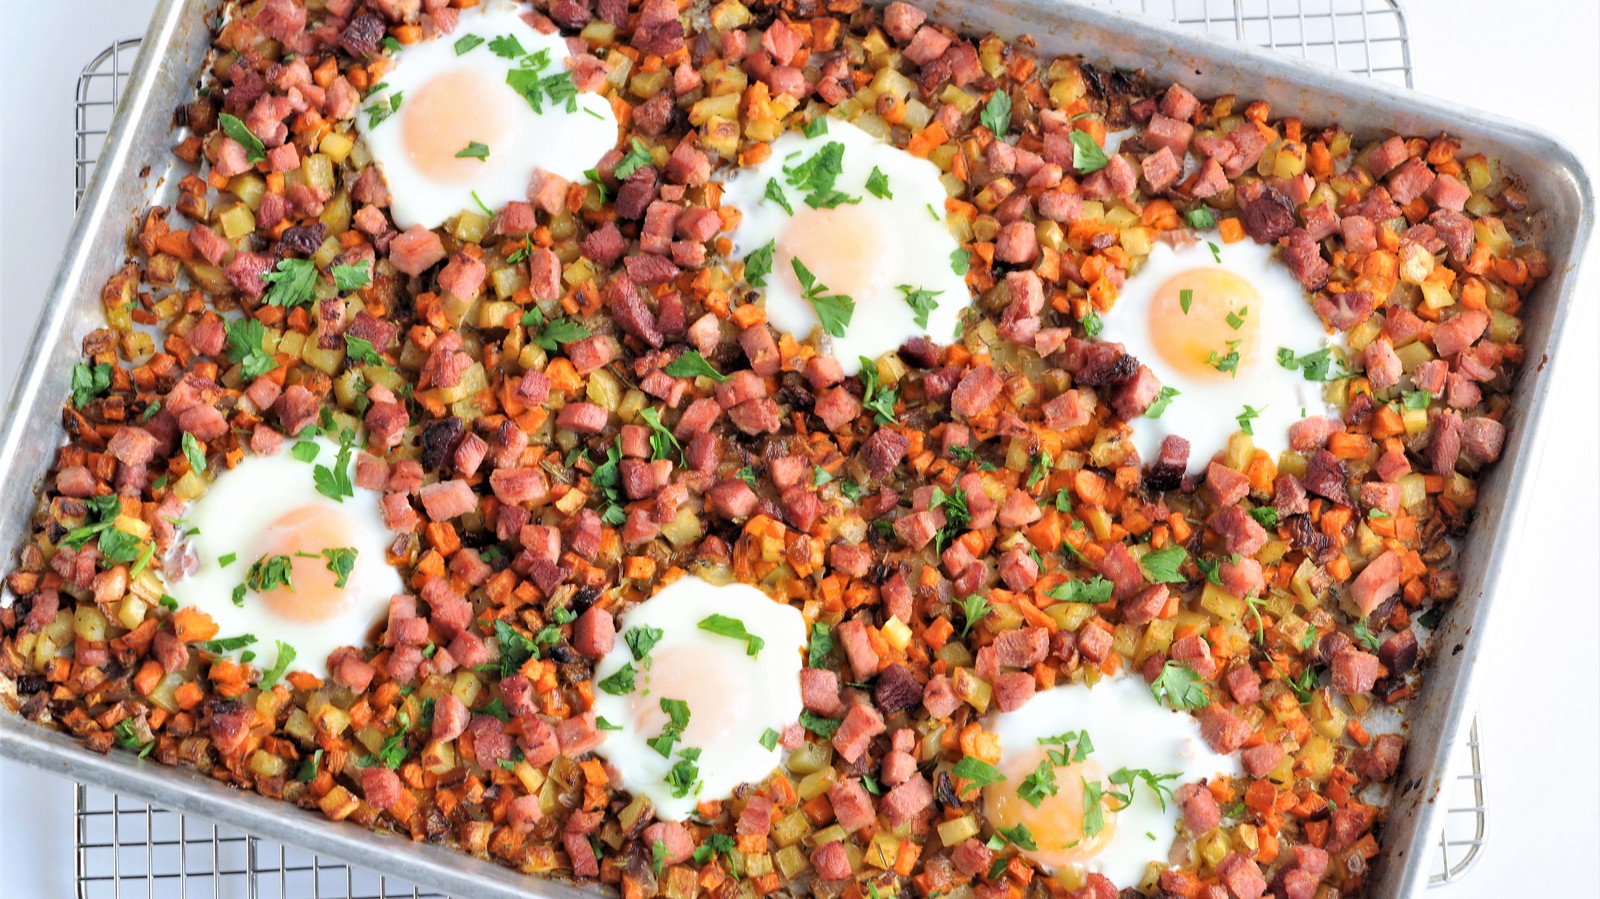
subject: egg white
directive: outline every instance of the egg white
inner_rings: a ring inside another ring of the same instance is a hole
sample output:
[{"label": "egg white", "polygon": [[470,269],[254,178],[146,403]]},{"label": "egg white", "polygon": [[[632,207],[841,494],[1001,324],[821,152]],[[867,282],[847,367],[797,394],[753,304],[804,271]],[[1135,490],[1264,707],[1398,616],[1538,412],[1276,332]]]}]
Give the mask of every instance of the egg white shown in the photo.
[{"label": "egg white", "polygon": [[[571,181],[580,181],[617,142],[618,124],[610,104],[597,93],[578,93],[574,110],[545,99],[539,113],[505,81],[507,73],[518,67],[519,62],[492,53],[488,42],[500,36],[513,36],[528,54],[547,52],[546,77],[565,72],[569,50],[561,33],[541,34],[520,18],[529,8],[504,0],[493,0],[464,10],[453,33],[405,47],[394,54],[394,67],[384,76],[382,89],[371,92],[364,100],[356,123],[392,194],[391,215],[402,229],[418,223],[432,229],[463,210],[477,209],[480,202],[492,210],[525,197],[534,169],[542,169]],[[403,139],[404,124],[413,113],[405,101],[442,74],[477,71],[493,88],[493,96],[508,134],[489,145],[488,156],[474,172],[470,183],[444,183],[431,178],[413,163]],[[485,41],[458,56],[455,43],[471,35]],[[383,118],[381,113],[399,95],[400,108]],[[372,110],[380,110],[380,119],[374,127]]]},{"label": "egg white", "polygon": [[[1146,415],[1129,422],[1140,458],[1147,463],[1156,461],[1163,438],[1173,434],[1190,440],[1189,471],[1203,471],[1215,453],[1224,449],[1231,434],[1242,429],[1239,419],[1248,406],[1258,414],[1248,420],[1255,446],[1274,456],[1288,448],[1287,428],[1309,416],[1338,414],[1324,398],[1325,383],[1306,380],[1302,373],[1284,368],[1277,361],[1278,348],[1289,348],[1299,357],[1335,345],[1299,285],[1273,253],[1273,247],[1246,240],[1226,244],[1214,233],[1202,234],[1200,242],[1178,249],[1158,241],[1141,269],[1127,279],[1113,309],[1103,315],[1102,340],[1121,343],[1129,353],[1151,368],[1164,386],[1178,391],[1157,419]],[[1241,364],[1233,377],[1198,381],[1166,364],[1150,333],[1150,305],[1158,289],[1171,278],[1188,270],[1225,269],[1251,283],[1261,298],[1249,306],[1249,315],[1259,322],[1259,350],[1252,361]]]},{"label": "egg white", "polygon": [[[384,619],[390,597],[403,591],[402,578],[385,558],[391,536],[383,522],[377,493],[358,487],[341,504],[315,490],[314,467],[335,468],[339,446],[321,436],[310,441],[319,448],[311,463],[296,460],[288,451],[274,456],[247,456],[234,469],[226,471],[185,511],[180,532],[191,533],[181,551],[194,554],[194,571],[181,579],[168,576],[167,590],[179,604],[205,612],[217,623],[219,641],[253,634],[257,642],[225,654],[237,660],[246,650],[254,653],[256,666],[265,670],[277,660],[275,640],[294,648],[296,656],[289,670],[306,671],[326,680],[328,654],[337,647],[365,645],[374,626]],[[345,544],[358,552],[346,585],[346,603],[330,618],[313,622],[290,620],[275,614],[254,591],[246,590],[241,605],[233,604],[233,590],[245,582],[257,541],[272,522],[295,509],[312,506],[334,507],[354,525]],[[229,555],[235,557],[228,565],[220,564]]]},{"label": "egg white", "polygon": [[[795,217],[767,195],[769,180],[779,185],[796,215],[807,211],[804,194],[786,182],[784,171],[810,159],[830,143],[842,143],[844,150],[835,189],[861,200],[852,207],[872,224],[870,230],[879,236],[875,265],[877,291],[870,295],[850,295],[855,309],[843,336],[828,337],[826,344],[847,375],[858,373],[861,356],[873,359],[896,349],[911,337],[926,336],[943,345],[958,339],[961,314],[973,301],[963,276],[956,273],[951,258],[961,247],[948,229],[945,211],[946,192],[937,166],[889,144],[848,122],[828,117],[825,131],[812,138],[793,130],[774,140],[769,159],[733,173],[726,184],[722,202],[738,209],[743,218],[731,233],[734,256],[743,259],[773,241],[782,242]],[[770,324],[802,340],[820,325],[818,313],[804,297],[792,265],[780,259],[766,280],[763,299]],[[899,286],[938,292],[925,328],[919,325]],[[875,167],[886,177],[890,198],[881,198],[868,191],[867,184]],[[860,255],[859,247],[839,246],[840,254]]]},{"label": "egg white", "polygon": [[[800,612],[750,586],[736,583],[720,586],[686,575],[623,615],[614,648],[595,668],[594,679],[598,686],[628,664],[636,670],[633,692],[616,696],[597,686],[593,711],[615,728],[597,751],[618,771],[622,787],[650,799],[658,817],[668,821],[688,818],[699,801],[728,797],[739,784],[761,781],[782,761],[782,748],[761,743],[769,729],[775,735],[798,720],[802,707],[798,681],[807,630]],[[661,698],[687,702],[690,720],[667,759],[645,742],[660,735],[660,725],[643,730],[636,723],[640,716],[666,719],[658,711]],[[747,642],[701,629],[698,624],[716,613],[741,621],[747,631],[766,641],[755,657],[749,655]],[[682,796],[674,796],[666,778],[685,748],[699,748],[697,783]],[[627,636],[632,629],[660,628],[662,635],[643,661],[634,659]],[[677,682],[678,688],[662,688],[665,681]]]},{"label": "egg white", "polygon": [[[1037,749],[1041,741],[1072,731],[1088,731],[1094,749],[1087,755],[1109,775],[1121,768],[1148,770],[1156,775],[1177,774],[1178,778],[1164,782],[1171,789],[1205,779],[1240,776],[1242,770],[1237,759],[1212,752],[1201,738],[1197,719],[1156,702],[1142,679],[1134,676],[1107,677],[1092,687],[1079,683],[1060,686],[1038,693],[1020,710],[992,715],[984,726],[999,738],[1004,770],[1011,755]],[[1137,886],[1151,861],[1167,864],[1181,810],[1168,798],[1164,807],[1154,791],[1141,782],[1134,787],[1132,804],[1113,813],[1108,803],[1106,816],[1116,815],[1114,840],[1086,864],[1086,871],[1104,874],[1120,887]],[[1000,788],[1016,790],[1019,781],[1011,777]],[[1125,789],[1106,783],[1107,791]]]}]

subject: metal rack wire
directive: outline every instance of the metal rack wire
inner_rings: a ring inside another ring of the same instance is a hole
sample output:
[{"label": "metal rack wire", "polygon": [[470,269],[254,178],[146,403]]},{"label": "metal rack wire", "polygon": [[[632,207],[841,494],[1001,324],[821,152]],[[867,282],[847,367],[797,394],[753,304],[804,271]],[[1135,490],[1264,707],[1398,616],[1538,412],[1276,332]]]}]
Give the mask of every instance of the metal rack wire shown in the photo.
[{"label": "metal rack wire", "polygon": [[[218,824],[141,803],[95,787],[78,785],[75,794],[76,882],[79,899],[223,896],[257,899],[444,899],[376,873],[335,862]],[[1409,86],[1413,77],[1406,17],[1399,0],[1111,0],[1107,5],[1177,23],[1193,30],[1234,37],[1336,67]],[[1431,881],[1434,886],[1459,880],[1478,857],[1487,837],[1487,812],[1478,725],[1475,720],[1459,753],[1447,821]],[[82,69],[76,92],[76,197],[81,200],[139,45],[138,39],[125,39],[103,50]]]}]

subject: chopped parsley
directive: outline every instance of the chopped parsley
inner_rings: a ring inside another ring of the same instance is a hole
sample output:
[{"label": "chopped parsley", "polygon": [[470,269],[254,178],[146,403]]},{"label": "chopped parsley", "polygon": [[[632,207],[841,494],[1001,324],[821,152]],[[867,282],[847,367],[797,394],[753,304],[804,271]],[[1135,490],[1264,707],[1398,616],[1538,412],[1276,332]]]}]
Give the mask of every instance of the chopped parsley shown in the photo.
[{"label": "chopped parsley", "polygon": [[951,252],[950,259],[951,267],[954,273],[958,275],[966,275],[970,266],[970,254],[965,248],[958,248]]},{"label": "chopped parsley", "polygon": [[807,122],[802,127],[802,131],[807,138],[816,138],[824,135],[828,133],[828,123],[826,114],[822,114]]},{"label": "chopped parsley", "polygon": [[791,217],[794,213],[792,206],[783,191],[782,187],[775,178],[769,178],[766,185],[764,197],[776,203]]},{"label": "chopped parsley", "polygon": [[267,159],[264,143],[237,117],[227,113],[220,113],[217,119],[226,136],[243,145],[247,153],[247,161],[253,164]]},{"label": "chopped parsley", "polygon": [[341,431],[339,449],[332,468],[317,464],[312,471],[317,491],[323,495],[342,503],[344,497],[354,497],[354,491],[349,472],[351,452],[354,445],[354,434],[347,429]]},{"label": "chopped parsley", "polygon": [[591,332],[581,324],[564,318],[559,318],[550,321],[535,335],[531,338],[535,344],[549,352],[554,352],[559,347],[591,336]]},{"label": "chopped parsley", "polygon": [[831,635],[831,628],[825,622],[815,621],[812,626],[808,647],[807,666],[811,668],[825,668],[827,656],[834,646],[834,642]]},{"label": "chopped parsley", "polygon": [[842,722],[840,719],[823,717],[807,710],[800,713],[799,722],[804,728],[822,738],[827,739],[831,738]]},{"label": "chopped parsley", "polygon": [[1246,404],[1242,413],[1236,417],[1240,430],[1247,435],[1253,436],[1253,426],[1252,422],[1257,418],[1266,407],[1264,406],[1259,409]]},{"label": "chopped parsley", "polygon": [[1186,581],[1185,577],[1178,573],[1178,568],[1188,559],[1188,554],[1184,547],[1174,542],[1168,544],[1162,548],[1146,553],[1138,562],[1151,583],[1182,583]]},{"label": "chopped parsley", "polygon": [[601,690],[612,695],[626,695],[632,692],[635,686],[636,671],[631,663],[627,663],[597,684]]},{"label": "chopped parsley", "polygon": [[843,337],[853,315],[855,303],[850,296],[825,293],[829,288],[818,282],[814,274],[807,269],[798,257],[792,257],[791,261],[793,269],[801,285],[803,298],[810,303],[816,312],[824,332],[833,337]]},{"label": "chopped parsley", "polygon": [[470,141],[465,147],[454,154],[455,158],[475,158],[486,162],[490,153],[488,145],[475,141]]},{"label": "chopped parsley", "polygon": [[517,59],[528,54],[514,35],[503,35],[496,37],[489,41],[489,48],[495,55],[508,59]]},{"label": "chopped parsley", "polygon": [[702,376],[710,378],[718,383],[726,382],[730,377],[718,372],[699,352],[691,350],[685,352],[664,367],[666,374],[676,377],[693,377]]},{"label": "chopped parsley", "polygon": [[764,639],[747,631],[742,620],[719,614],[712,614],[698,623],[698,629],[745,642],[747,655],[757,657],[764,644]]},{"label": "chopped parsley", "polygon": [[1033,458],[1029,474],[1025,482],[1025,487],[1030,490],[1040,482],[1051,470],[1054,461],[1050,452],[1043,452]]},{"label": "chopped parsley", "polygon": [[74,405],[80,409],[111,388],[112,365],[107,364],[97,364],[92,367],[84,363],[79,363],[74,366],[71,381],[71,388]]},{"label": "chopped parsley", "polygon": [[768,243],[749,254],[745,259],[744,277],[746,282],[754,287],[766,287],[766,278],[772,271],[775,240]]},{"label": "chopped parsley", "polygon": [[1229,373],[1236,378],[1240,355],[1238,348],[1242,340],[1225,341],[1228,352],[1224,354],[1220,354],[1213,350],[1205,361],[1206,365],[1221,373]]},{"label": "chopped parsley", "polygon": [[[1340,375],[1329,376],[1333,365],[1337,361],[1332,355],[1330,348],[1325,348],[1298,357],[1292,349],[1285,347],[1280,347],[1277,352],[1278,365],[1290,371],[1300,370],[1306,381],[1323,382],[1337,379]],[[1425,403],[1421,408],[1427,408]]]},{"label": "chopped parsley", "polygon": [[885,389],[879,382],[879,376],[877,364],[863,355],[859,357],[860,367],[858,375],[863,385],[862,407],[875,413],[875,421],[881,425],[889,425],[895,423],[895,406],[899,399],[898,390]]},{"label": "chopped parsley", "polygon": [[834,185],[842,171],[842,157],[845,149],[842,143],[829,141],[811,156],[791,166],[783,166],[784,177],[789,186],[805,194],[804,201],[813,208],[833,208],[840,205],[859,203],[860,197],[851,197],[837,190]]},{"label": "chopped parsley", "polygon": [[1206,230],[1216,226],[1216,221],[1210,209],[1206,205],[1202,204],[1184,214],[1190,227],[1196,230]]},{"label": "chopped parsley", "polygon": [[252,634],[247,634],[236,637],[207,641],[202,641],[191,644],[200,651],[216,655],[232,652],[254,644],[258,639]]},{"label": "chopped parsley", "polygon": [[493,628],[498,650],[498,661],[496,667],[501,678],[505,678],[517,673],[526,662],[538,657],[537,645],[508,622],[503,619],[496,618],[493,622]]},{"label": "chopped parsley", "polygon": [[252,380],[278,367],[274,357],[263,350],[265,327],[260,321],[247,316],[240,320],[226,324],[227,356],[230,361],[239,365],[243,376]]},{"label": "chopped parsley", "polygon": [[1073,167],[1083,174],[1089,174],[1106,167],[1109,163],[1109,158],[1092,136],[1086,132],[1074,129],[1071,133],[1070,138],[1074,147]]},{"label": "chopped parsley", "polygon": [[680,798],[687,796],[699,783],[699,772],[697,762],[701,752],[700,748],[688,747],[680,751],[678,760],[669,771],[665,779],[673,797]]},{"label": "chopped parsley", "polygon": [[274,665],[263,676],[258,685],[259,690],[271,690],[288,670],[289,665],[293,663],[296,657],[296,649],[281,641],[275,641],[277,646],[277,654]]},{"label": "chopped parsley", "polygon": [[663,698],[658,702],[661,709],[670,718],[658,736],[646,740],[647,745],[664,758],[670,758],[674,744],[680,739],[689,721],[690,711],[688,704],[682,700]]},{"label": "chopped parsley", "polygon": [[268,305],[289,308],[311,305],[315,298],[314,293],[318,274],[314,263],[308,259],[285,258],[278,261],[273,271],[263,274],[261,279],[274,285],[266,292],[265,300]]},{"label": "chopped parsley", "polygon": [[1236,313],[1230,310],[1225,319],[1228,325],[1234,330],[1238,330],[1243,326],[1245,318],[1248,314],[1248,306],[1244,306]]},{"label": "chopped parsley", "polygon": [[1102,576],[1096,575],[1087,580],[1072,579],[1064,582],[1046,593],[1050,598],[1073,603],[1102,604],[1111,600],[1113,591],[1113,584]]},{"label": "chopped parsley", "polygon": [[1202,708],[1210,704],[1210,699],[1200,677],[1189,663],[1179,661],[1167,660],[1151,688],[1152,695],[1158,702],[1165,701],[1174,708],[1185,709]]},{"label": "chopped parsley", "polygon": [[902,293],[906,303],[913,310],[915,322],[919,328],[927,328],[929,315],[939,305],[934,298],[940,295],[943,291],[931,291],[920,288],[913,288],[909,285],[900,285],[896,288]]},{"label": "chopped parsley", "polygon": [[326,569],[336,575],[335,586],[339,588],[346,587],[354,566],[358,551],[354,548],[348,547],[322,549],[321,555],[327,559]]},{"label": "chopped parsley", "polygon": [[654,164],[654,158],[649,148],[637,138],[632,138],[630,147],[622,159],[613,170],[614,177],[621,181],[626,179],[641,167],[649,166]]},{"label": "chopped parsley", "polygon": [[1190,311],[1193,298],[1193,290],[1188,288],[1179,290],[1179,303],[1182,311],[1186,316]]},{"label": "chopped parsley", "polygon": [[646,407],[640,411],[640,417],[651,430],[650,443],[652,450],[652,459],[657,460],[670,458],[674,449],[681,454],[684,450],[670,429],[666,428],[660,420],[659,411],[653,407]]},{"label": "chopped parsley", "polygon": [[361,265],[335,264],[330,270],[336,289],[341,292],[349,292],[365,286],[370,283],[370,263],[363,262]]},{"label": "chopped parsley", "polygon": [[471,50],[484,43],[485,39],[479,36],[472,34],[468,34],[455,41],[453,46],[457,56],[463,55]]},{"label": "chopped parsley", "polygon": [[346,346],[347,358],[357,363],[383,365],[383,360],[369,340],[348,334],[343,335]]},{"label": "chopped parsley", "polygon": [[1367,617],[1356,621],[1353,626],[1353,632],[1357,642],[1368,650],[1376,651],[1380,646],[1380,639],[1369,629]]},{"label": "chopped parsley", "polygon": [[264,555],[251,565],[246,574],[245,583],[249,589],[259,593],[263,593],[283,587],[293,591],[292,576],[292,559],[286,555]]},{"label": "chopped parsley", "polygon": [[1176,388],[1164,385],[1160,389],[1158,395],[1144,413],[1144,417],[1155,419],[1160,418],[1170,405],[1172,400],[1181,394]]},{"label": "chopped parsley", "polygon": [[780,738],[780,734],[775,730],[771,728],[767,728],[762,735],[759,740],[760,745],[768,751],[774,751]]},{"label": "chopped parsley", "polygon": [[1021,781],[1017,792],[1018,796],[1035,808],[1039,807],[1044,798],[1058,794],[1058,789],[1055,778],[1055,768],[1049,759],[1042,760],[1036,769]]},{"label": "chopped parsley", "polygon": [[982,620],[992,613],[992,607],[988,599],[978,594],[970,594],[959,602],[965,618],[962,633],[964,639],[976,623]]},{"label": "chopped parsley", "polygon": [[207,465],[205,456],[193,434],[185,431],[181,440],[182,451],[192,471],[198,474],[206,471]]},{"label": "chopped parsley", "polygon": [[874,196],[883,199],[892,199],[893,196],[888,183],[888,178],[878,167],[874,166],[869,175],[865,186],[866,190]]},{"label": "chopped parsley", "polygon": [[946,524],[935,537],[936,550],[942,552],[945,543],[965,531],[971,519],[965,492],[959,487],[948,493],[936,485],[932,490],[929,509],[944,509]]},{"label": "chopped parsley", "polygon": [[991,93],[980,114],[980,123],[985,127],[998,139],[1009,130],[1012,116],[1012,103],[1008,94],[998,89]]},{"label": "chopped parsley", "polygon": [[978,758],[969,755],[965,756],[952,767],[952,775],[968,782],[960,791],[960,796],[964,798],[968,792],[1005,780],[1004,775],[994,766]]},{"label": "chopped parsley", "polygon": [[630,627],[623,636],[632,656],[635,661],[643,661],[652,649],[663,637],[664,633],[663,629],[646,625]]},{"label": "chopped parsley", "polygon": [[980,470],[989,471],[997,470],[994,465],[979,458],[975,450],[970,447],[960,445],[951,447],[951,456],[959,462],[978,464]]},{"label": "chopped parsley", "polygon": [[1097,313],[1091,310],[1081,319],[1080,323],[1084,329],[1086,336],[1093,337],[1098,336],[1103,329],[1103,322]]},{"label": "chopped parsley", "polygon": [[1278,527],[1280,519],[1276,509],[1270,506],[1261,506],[1249,510],[1249,515],[1264,528],[1270,529]]}]

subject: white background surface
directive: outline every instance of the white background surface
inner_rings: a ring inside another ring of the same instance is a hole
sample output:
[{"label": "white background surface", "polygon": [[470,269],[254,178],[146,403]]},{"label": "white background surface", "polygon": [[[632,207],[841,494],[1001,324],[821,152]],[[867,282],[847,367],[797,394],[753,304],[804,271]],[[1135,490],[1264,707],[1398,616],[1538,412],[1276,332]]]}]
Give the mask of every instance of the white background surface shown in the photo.
[{"label": "white background surface", "polygon": [[[1490,807],[1489,844],[1476,867],[1457,884],[1429,893],[1439,898],[1584,893],[1592,888],[1600,830],[1600,705],[1594,698],[1600,675],[1594,643],[1600,632],[1597,570],[1600,542],[1600,409],[1595,389],[1600,383],[1599,251],[1591,248],[1563,356],[1554,359],[1553,431],[1530,482],[1534,507],[1526,533],[1514,535],[1518,571],[1525,590],[1501,600],[1479,696]],[[0,309],[0,390],[9,390],[69,226],[73,180],[72,100],[77,71],[111,41],[143,32],[152,0],[0,0]],[[1595,174],[1600,164],[1600,4],[1577,0],[1407,0],[1418,90],[1508,114],[1553,131],[1574,148]],[[0,892],[9,898],[72,896],[71,784],[7,762],[0,762]]]}]

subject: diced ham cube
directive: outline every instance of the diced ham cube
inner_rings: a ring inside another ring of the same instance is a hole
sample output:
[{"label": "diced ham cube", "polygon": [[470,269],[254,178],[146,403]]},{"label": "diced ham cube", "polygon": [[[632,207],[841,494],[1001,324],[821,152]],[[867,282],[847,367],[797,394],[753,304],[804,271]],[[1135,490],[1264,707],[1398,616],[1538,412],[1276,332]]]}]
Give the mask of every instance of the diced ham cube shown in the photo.
[{"label": "diced ham cube", "polygon": [[836,781],[827,793],[835,816],[835,822],[846,831],[853,832],[873,824],[877,820],[871,797],[857,778],[846,778]]}]

